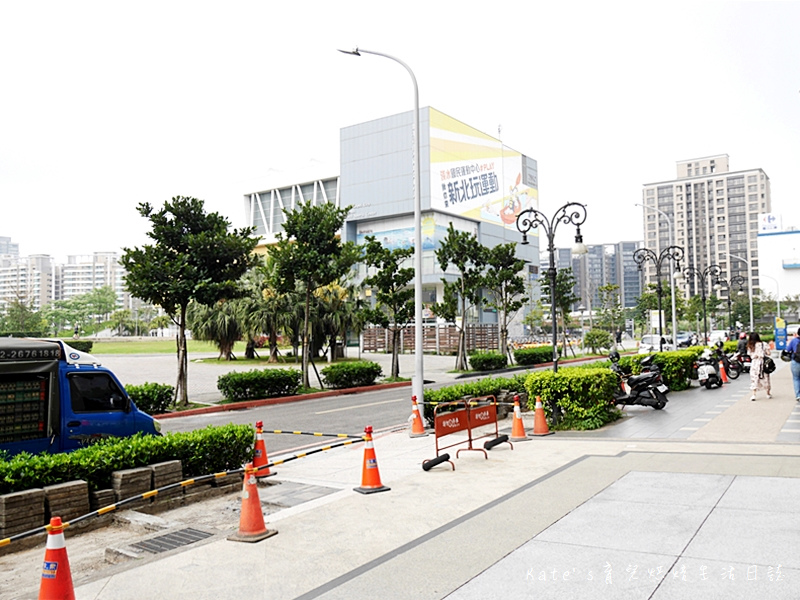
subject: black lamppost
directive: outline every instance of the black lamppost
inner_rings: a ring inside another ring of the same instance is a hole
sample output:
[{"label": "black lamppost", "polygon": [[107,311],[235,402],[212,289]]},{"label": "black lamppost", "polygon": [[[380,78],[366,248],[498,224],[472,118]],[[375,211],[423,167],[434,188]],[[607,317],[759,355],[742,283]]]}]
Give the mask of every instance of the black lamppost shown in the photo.
[{"label": "black lamppost", "polygon": [[703,312],[704,328],[704,340],[703,345],[708,344],[708,327],[706,307],[706,288],[707,282],[711,283],[719,279],[721,272],[720,266],[712,264],[701,271],[693,267],[686,267],[681,271],[677,271],[677,276],[684,277],[688,275],[694,276],[700,279],[700,288]]},{"label": "black lamppost", "polygon": [[738,292],[743,292],[743,287],[747,280],[742,276],[737,275],[730,278],[730,282],[720,278],[716,279],[715,289],[719,289],[726,288],[727,292],[728,318],[728,329],[731,333],[733,330],[732,323],[732,309],[731,286],[738,286]]},{"label": "black lamppost", "polygon": [[[661,268],[664,260],[673,260],[676,264],[676,269],[680,271],[680,262],[684,256],[684,251],[681,247],[675,246],[669,246],[656,255],[654,251],[647,248],[641,248],[635,251],[633,255],[633,259],[641,272],[644,263],[649,260],[654,263],[656,270],[658,311],[659,315],[659,350],[663,352],[663,330],[662,307],[662,299],[663,291],[661,277]],[[674,349],[677,349],[677,340],[673,338]],[[673,332],[673,337],[677,336],[677,332]],[[675,285],[671,281],[669,285]]]}]

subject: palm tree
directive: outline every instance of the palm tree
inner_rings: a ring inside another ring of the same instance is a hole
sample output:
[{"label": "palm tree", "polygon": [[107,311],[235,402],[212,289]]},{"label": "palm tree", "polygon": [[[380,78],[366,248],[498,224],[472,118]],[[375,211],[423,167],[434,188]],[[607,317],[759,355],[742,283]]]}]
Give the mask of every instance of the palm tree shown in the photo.
[{"label": "palm tree", "polygon": [[193,339],[212,341],[219,350],[219,359],[230,360],[235,360],[233,349],[234,345],[242,336],[242,330],[237,314],[236,302],[223,300],[212,306],[208,306],[195,302],[190,303],[187,310],[187,327],[191,330]]}]

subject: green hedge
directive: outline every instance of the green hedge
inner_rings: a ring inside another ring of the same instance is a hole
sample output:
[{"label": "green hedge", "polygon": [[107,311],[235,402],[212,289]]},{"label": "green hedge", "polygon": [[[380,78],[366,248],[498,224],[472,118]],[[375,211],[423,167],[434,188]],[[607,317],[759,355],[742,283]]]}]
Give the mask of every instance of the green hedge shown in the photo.
[{"label": "green hedge", "polygon": [[552,344],[548,346],[544,346],[532,348],[522,348],[514,351],[514,360],[519,365],[532,365],[552,362],[553,356]]},{"label": "green hedge", "polygon": [[506,356],[496,351],[483,351],[477,350],[469,355],[469,363],[472,370],[484,372],[502,369],[508,367],[508,360]]},{"label": "green hedge", "polygon": [[27,453],[21,453],[7,460],[0,460],[0,494],[8,493],[57,484],[80,479],[87,481],[91,490],[110,488],[113,471],[140,467],[171,460],[181,460],[185,479],[239,468],[253,457],[254,431],[251,425],[228,425],[218,427],[209,426],[204,429],[190,432],[170,433],[163,436],[147,436],[140,434],[126,438],[109,438],[69,453],[31,455]]},{"label": "green hedge", "polygon": [[[528,403],[530,408],[535,408],[536,396],[540,397],[543,403],[545,412],[550,418],[551,428],[585,430],[596,429],[619,418],[621,413],[612,402],[613,395],[619,384],[617,375],[605,368],[583,369],[564,368],[555,373],[551,371],[544,371],[529,374],[525,381],[525,388],[528,393]],[[559,406],[562,414],[558,425],[553,427],[551,411],[553,401]]]},{"label": "green hedge", "polygon": [[525,390],[524,383],[527,375],[523,373],[508,377],[488,377],[470,382],[461,383],[433,390],[429,389],[424,390],[424,399],[423,412],[429,426],[433,427],[434,405],[458,400],[467,395],[478,397],[485,396],[498,396],[502,390],[509,390],[513,392],[521,392]]},{"label": "green hedge", "polygon": [[171,406],[174,399],[174,387],[167,384],[151,383],[147,382],[141,385],[128,385],[124,388],[138,409],[148,414],[164,414]]},{"label": "green hedge", "polygon": [[254,370],[243,372],[231,372],[218,377],[217,386],[225,399],[232,402],[256,399],[293,395],[297,393],[301,382],[301,371],[294,369],[267,368],[262,370]]},{"label": "green hedge", "polygon": [[340,389],[369,386],[374,385],[378,377],[382,376],[382,369],[379,364],[371,361],[356,361],[354,362],[346,362],[329,365],[321,370],[323,382],[326,386],[336,389]]}]

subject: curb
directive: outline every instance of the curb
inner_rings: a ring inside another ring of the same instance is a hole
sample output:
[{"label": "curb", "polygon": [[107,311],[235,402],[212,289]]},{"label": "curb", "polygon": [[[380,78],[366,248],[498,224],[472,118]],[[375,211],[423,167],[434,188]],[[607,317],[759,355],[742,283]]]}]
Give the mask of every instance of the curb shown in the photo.
[{"label": "curb", "polygon": [[152,415],[154,419],[160,420],[229,411],[242,410],[257,407],[286,403],[365,392],[411,386],[411,381],[406,382],[396,382],[362,387],[332,390],[300,395],[229,403],[182,411],[156,415]]}]

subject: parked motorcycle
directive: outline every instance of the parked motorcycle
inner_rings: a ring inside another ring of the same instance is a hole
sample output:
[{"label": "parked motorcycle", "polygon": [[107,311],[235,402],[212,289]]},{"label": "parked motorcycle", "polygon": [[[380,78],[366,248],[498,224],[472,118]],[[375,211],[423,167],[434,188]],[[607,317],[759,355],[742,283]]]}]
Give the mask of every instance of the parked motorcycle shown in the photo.
[{"label": "parked motorcycle", "polygon": [[695,364],[697,371],[699,384],[710,390],[715,386],[722,387],[723,383],[718,371],[719,360],[714,355],[711,349],[706,348],[698,358]]},{"label": "parked motorcycle", "polygon": [[743,353],[735,352],[732,357],[731,361],[734,363],[738,363],[741,367],[743,372],[749,373],[751,364],[751,357],[747,352]]},{"label": "parked motorcycle", "polygon": [[737,379],[743,370],[742,364],[738,362],[732,361],[730,357],[723,351],[723,342],[718,342],[712,352],[713,357],[718,361],[722,363],[728,377],[732,380]]},{"label": "parked motorcycle", "polygon": [[[660,371],[652,362],[652,357],[645,368],[652,369],[637,375],[630,375],[624,373],[618,363],[621,355],[614,350],[609,356],[612,363],[611,368],[619,377],[620,387],[614,394],[614,403],[618,405],[636,405],[649,406],[657,410],[662,410],[668,401],[666,395],[669,391],[668,387],[663,384]],[[643,359],[643,363],[648,359]]]}]

